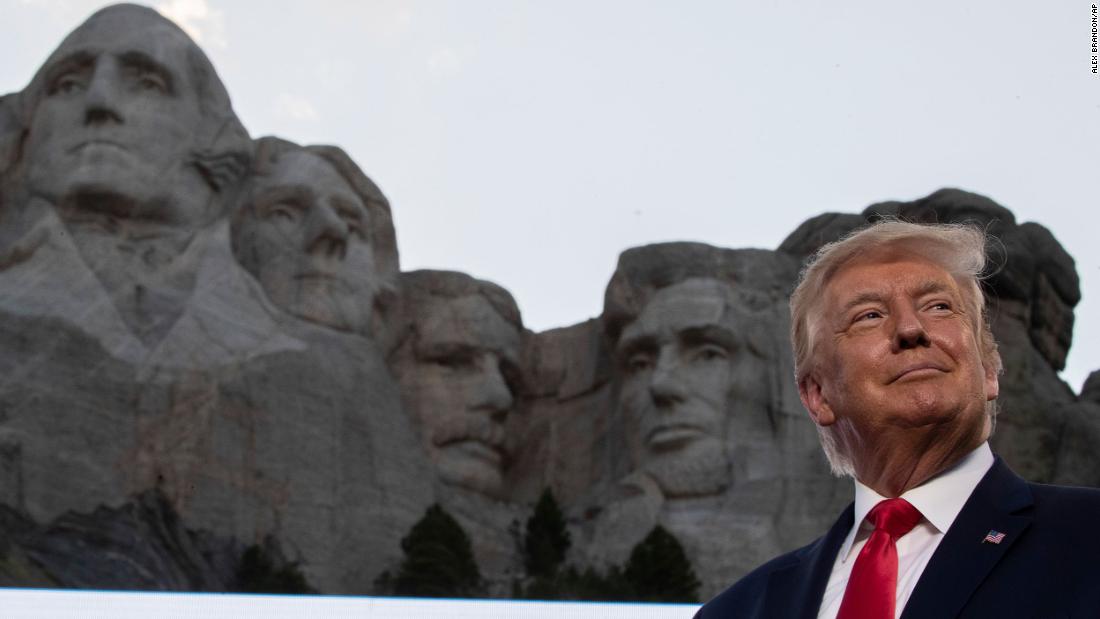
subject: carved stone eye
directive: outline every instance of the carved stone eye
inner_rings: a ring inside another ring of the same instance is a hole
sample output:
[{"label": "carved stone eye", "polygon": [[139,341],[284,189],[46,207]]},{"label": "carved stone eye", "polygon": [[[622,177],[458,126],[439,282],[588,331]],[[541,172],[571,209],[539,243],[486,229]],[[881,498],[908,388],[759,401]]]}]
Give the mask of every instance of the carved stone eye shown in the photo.
[{"label": "carved stone eye", "polygon": [[725,348],[715,344],[708,344],[700,347],[695,354],[695,359],[702,361],[714,361],[727,359],[729,355]]},{"label": "carved stone eye", "polygon": [[152,74],[143,74],[137,83],[142,90],[160,92],[166,92],[166,86],[161,79]]},{"label": "carved stone eye", "polygon": [[166,78],[156,71],[146,67],[140,66],[126,66],[124,69],[124,76],[129,87],[141,92],[147,93],[166,94],[169,90],[169,83]]},{"label": "carved stone eye", "polygon": [[653,365],[653,360],[651,355],[647,353],[635,353],[628,358],[626,364],[627,371],[631,373],[639,373],[651,369]]},{"label": "carved stone eye", "polygon": [[349,234],[353,234],[362,239],[366,238],[363,224],[360,217],[352,213],[341,212],[341,216],[348,230]]},{"label": "carved stone eye", "polygon": [[473,357],[468,355],[449,355],[431,360],[436,364],[449,370],[456,371],[472,369],[475,365],[475,361]]},{"label": "carved stone eye", "polygon": [[82,91],[86,88],[83,80],[73,73],[66,73],[55,80],[49,94],[71,94]]},{"label": "carved stone eye", "polygon": [[265,211],[265,217],[268,219],[286,221],[284,222],[294,223],[298,221],[300,217],[300,210],[295,205],[284,202],[278,202],[267,207]]}]

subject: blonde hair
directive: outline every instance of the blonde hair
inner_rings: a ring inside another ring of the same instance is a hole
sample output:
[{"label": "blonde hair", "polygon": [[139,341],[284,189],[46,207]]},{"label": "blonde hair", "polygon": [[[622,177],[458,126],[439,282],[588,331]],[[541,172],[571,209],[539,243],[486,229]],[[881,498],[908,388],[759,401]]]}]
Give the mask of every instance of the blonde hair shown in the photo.
[{"label": "blonde hair", "polygon": [[[972,328],[978,340],[980,356],[985,369],[1000,374],[1002,362],[987,319],[984,296],[980,283],[987,264],[986,252],[987,238],[984,232],[975,226],[966,224],[918,224],[892,219],[886,219],[853,231],[838,241],[824,245],[808,260],[800,275],[798,284],[790,297],[791,333],[796,381],[800,386],[813,369],[816,347],[822,320],[822,301],[825,289],[833,276],[850,262],[883,250],[902,250],[926,259],[948,271],[960,285],[964,307],[972,322]],[[818,426],[823,449],[836,474],[852,474],[851,461],[840,447],[831,427]],[[995,421],[996,409],[995,401],[990,401],[985,408],[991,422]]]}]

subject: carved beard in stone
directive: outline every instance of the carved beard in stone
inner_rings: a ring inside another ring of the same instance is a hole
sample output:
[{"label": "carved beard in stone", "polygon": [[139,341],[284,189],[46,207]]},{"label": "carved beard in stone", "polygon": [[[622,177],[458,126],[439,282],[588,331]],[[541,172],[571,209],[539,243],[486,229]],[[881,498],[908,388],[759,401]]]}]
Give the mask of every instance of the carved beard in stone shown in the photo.
[{"label": "carved beard in stone", "polygon": [[242,263],[258,280],[273,303],[292,315],[337,329],[358,332],[368,331],[376,290],[377,271],[368,232],[371,224],[366,206],[346,180],[324,159],[303,149],[281,154],[269,174],[258,176],[245,214],[239,223],[237,255]]},{"label": "carved beard in stone", "polygon": [[685,498],[710,496],[722,493],[731,483],[732,474],[728,455],[718,441],[704,441],[692,449],[690,453],[680,453],[677,457],[659,458],[647,462],[643,470],[655,480],[665,496],[671,498]]},{"label": "carved beard in stone", "polygon": [[711,495],[722,491],[731,481],[730,459],[725,451],[733,367],[732,356],[737,353],[736,338],[730,326],[731,293],[728,285],[713,279],[690,279],[657,292],[635,321],[625,327],[619,341],[618,354],[623,372],[620,394],[620,407],[633,470],[651,475],[668,497],[689,497]]}]

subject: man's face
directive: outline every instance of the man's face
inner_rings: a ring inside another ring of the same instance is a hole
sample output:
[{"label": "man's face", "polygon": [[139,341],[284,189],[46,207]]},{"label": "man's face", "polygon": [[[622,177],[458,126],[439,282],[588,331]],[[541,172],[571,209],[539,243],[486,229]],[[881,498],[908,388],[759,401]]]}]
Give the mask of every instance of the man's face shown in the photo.
[{"label": "man's face", "polygon": [[803,400],[817,423],[824,426],[838,424],[837,433],[859,473],[860,459],[874,458],[873,449],[893,433],[935,428],[938,441],[947,441],[966,449],[976,447],[991,432],[991,423],[985,412],[985,403],[998,395],[997,373],[983,368],[974,318],[967,313],[961,288],[955,278],[943,268],[921,257],[899,252],[879,253],[843,267],[828,283],[824,292],[821,326],[817,338],[817,351],[810,377],[799,386]]},{"label": "man's face", "polygon": [[376,271],[369,234],[371,224],[366,206],[349,184],[326,160],[304,149],[281,154],[269,175],[259,177],[240,227],[241,250],[249,256],[244,262],[263,286],[272,302],[293,315],[342,330],[363,331],[369,323],[375,289]]},{"label": "man's face", "polygon": [[728,285],[712,279],[692,279],[659,291],[636,319],[623,330],[617,352],[624,372],[620,398],[630,453],[635,470],[688,463],[696,459],[725,460],[723,446],[732,381],[734,334],[730,327],[730,290]]},{"label": "man's face", "polygon": [[170,223],[192,223],[205,215],[210,192],[193,166],[186,165],[195,149],[193,137],[203,121],[195,87],[187,70],[186,53],[194,44],[159,18],[117,9],[85,23],[67,38],[45,69],[44,90],[35,110],[26,141],[25,162],[30,191],[63,206],[73,203],[109,204],[122,215]]},{"label": "man's face", "polygon": [[414,367],[404,371],[401,380],[406,404],[419,425],[423,443],[442,481],[493,496],[499,493],[507,457],[503,424],[514,403],[514,390],[518,376],[520,340],[518,330],[502,318],[482,296],[472,295],[455,299],[441,300],[427,307],[417,319],[418,336],[414,346]]}]

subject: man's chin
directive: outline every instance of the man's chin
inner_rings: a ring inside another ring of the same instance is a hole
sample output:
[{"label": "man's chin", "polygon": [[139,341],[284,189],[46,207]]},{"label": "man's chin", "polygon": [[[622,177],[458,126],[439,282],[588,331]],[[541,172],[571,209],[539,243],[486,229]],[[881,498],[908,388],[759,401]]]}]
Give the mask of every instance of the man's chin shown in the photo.
[{"label": "man's chin", "polygon": [[687,448],[674,452],[655,455],[645,464],[644,469],[656,482],[666,496],[670,498],[688,498],[708,496],[722,493],[732,482],[732,474],[729,461],[720,443],[714,440],[696,441]]},{"label": "man's chin", "polygon": [[58,206],[59,213],[63,218],[78,220],[98,216],[106,216],[120,220],[131,220],[147,222],[171,223],[171,197],[150,193],[148,185],[142,186],[133,182],[104,182],[99,176],[87,179],[75,174],[67,183],[58,187],[59,191],[53,193],[46,191],[41,194]]},{"label": "man's chin", "polygon": [[440,480],[449,485],[491,497],[499,497],[502,489],[502,478],[500,472],[479,461],[471,459],[461,460],[448,458],[438,463],[437,470]]},{"label": "man's chin", "polygon": [[334,291],[329,283],[323,280],[306,280],[298,279],[291,285],[281,282],[276,285],[268,280],[264,287],[273,303],[284,308],[286,312],[299,318],[334,330],[358,333],[365,332],[370,316],[370,298],[365,296],[358,298],[352,298],[340,291]]},{"label": "man's chin", "polygon": [[877,414],[883,418],[891,417],[896,425],[911,428],[915,428],[956,424],[972,418],[976,420],[980,416],[984,416],[984,401],[968,402],[964,400],[945,399],[945,391],[937,390],[910,393],[907,397],[899,398],[893,403],[896,405],[904,403],[904,406],[895,406],[893,416],[881,411]]}]

